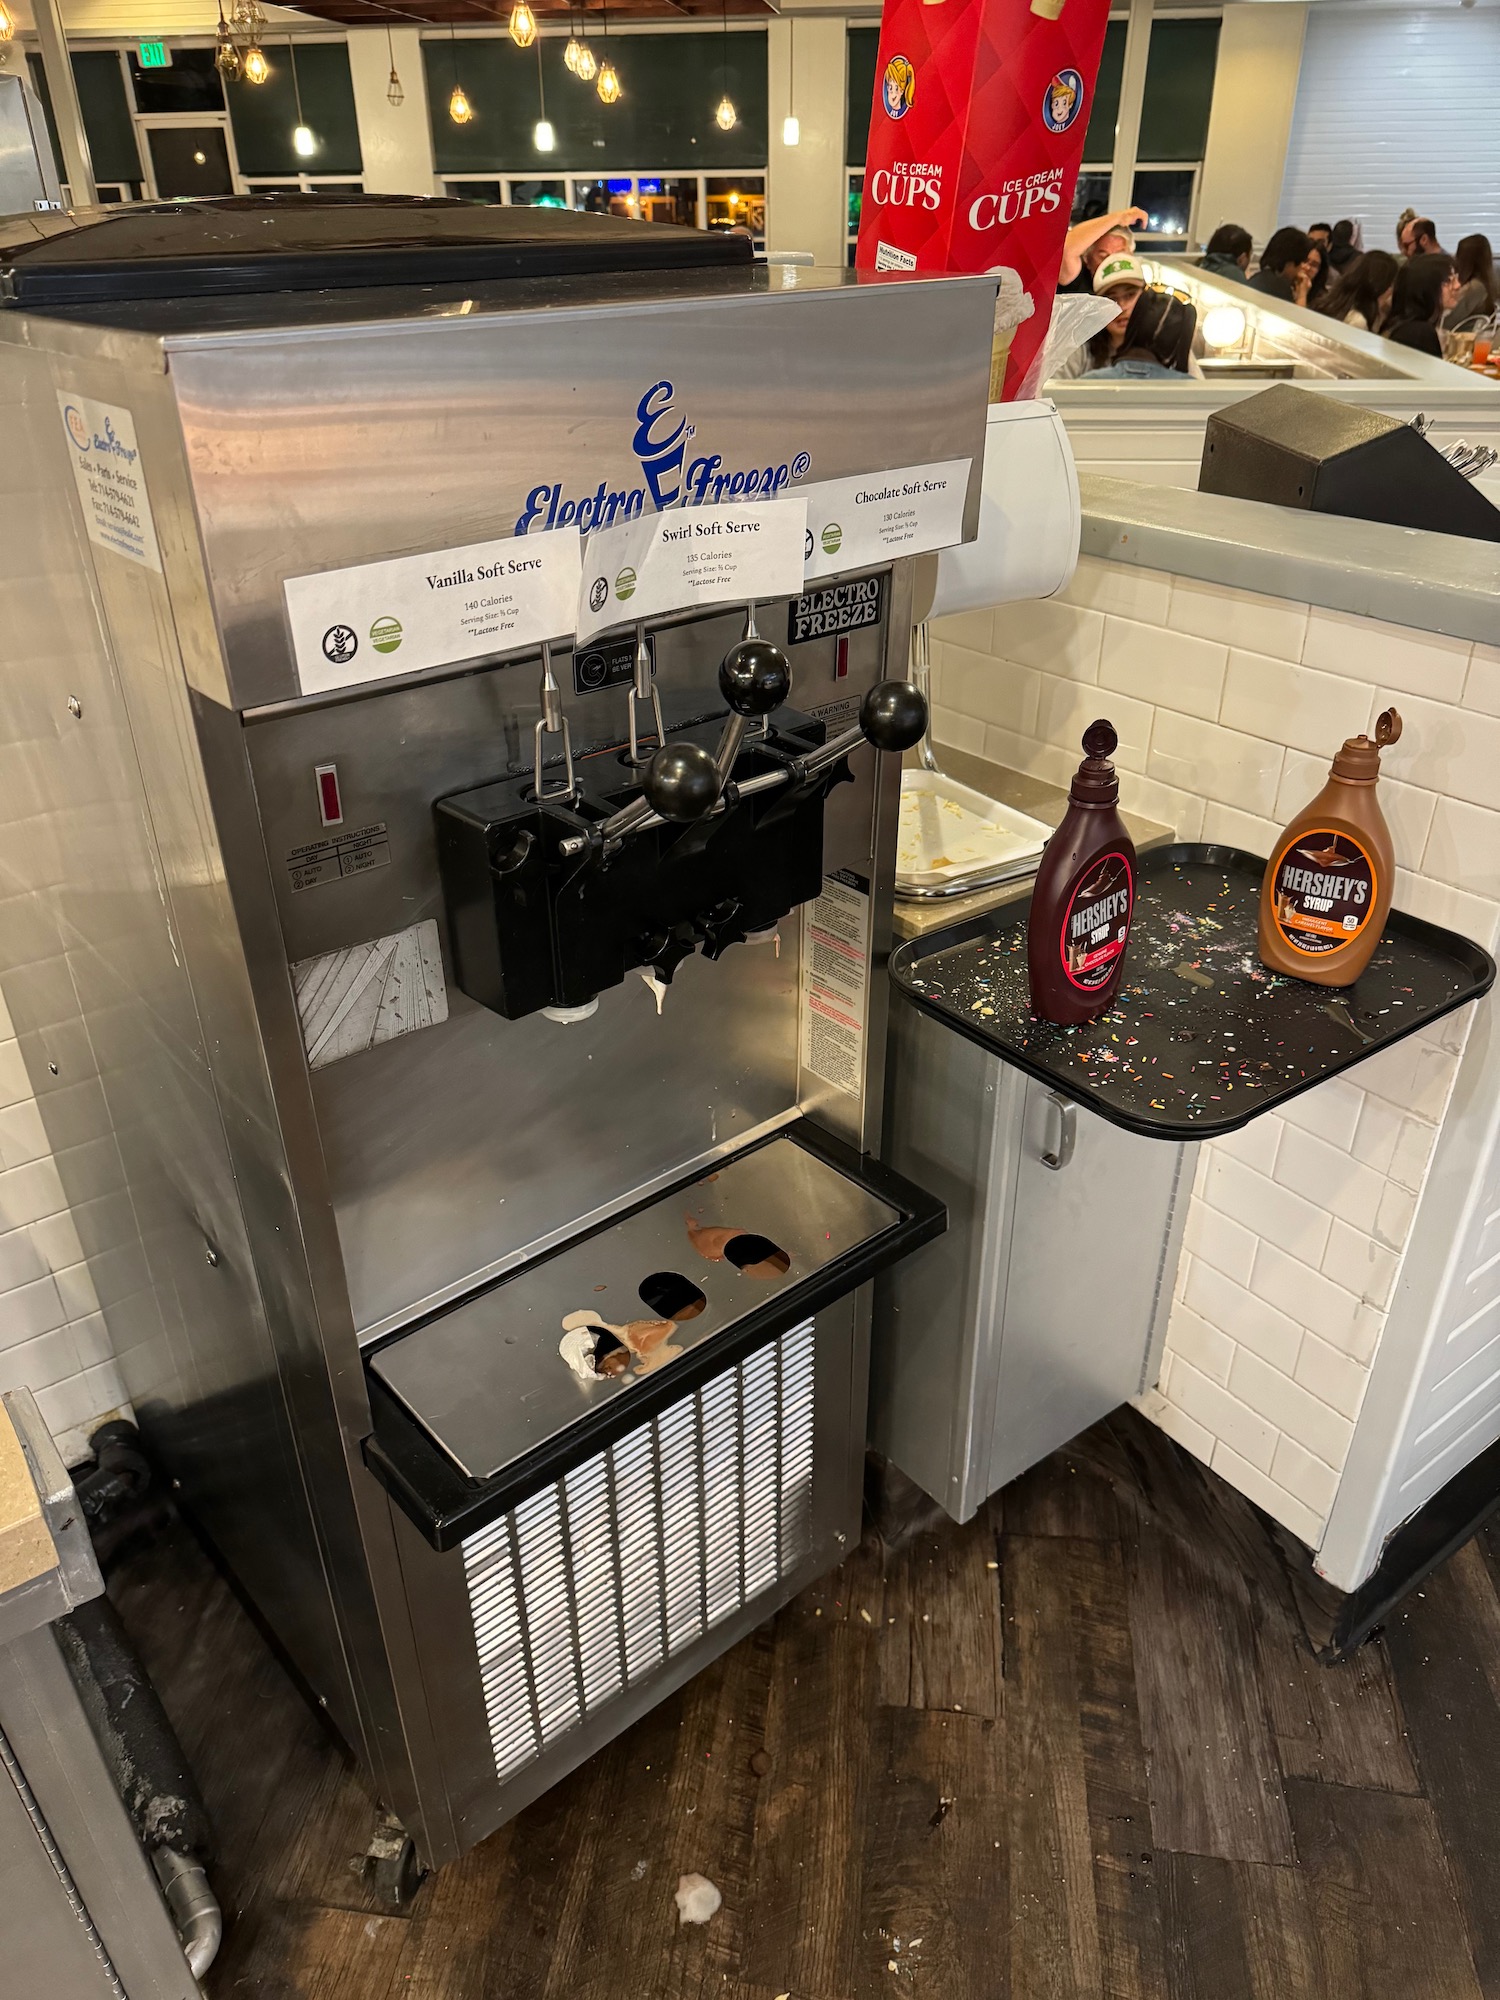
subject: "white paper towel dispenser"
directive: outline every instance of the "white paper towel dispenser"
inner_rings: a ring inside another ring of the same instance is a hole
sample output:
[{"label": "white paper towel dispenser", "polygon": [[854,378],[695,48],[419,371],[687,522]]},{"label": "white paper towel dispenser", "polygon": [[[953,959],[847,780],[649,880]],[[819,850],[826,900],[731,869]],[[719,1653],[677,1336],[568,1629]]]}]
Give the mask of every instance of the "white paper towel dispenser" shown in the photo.
[{"label": "white paper towel dispenser", "polygon": [[920,620],[1019,600],[1049,597],[1066,586],[1076,565],[1080,539],[1080,497],[1075,465],[1063,422],[1054,404],[1046,399],[989,406],[978,532],[975,541],[917,560],[913,616]]}]

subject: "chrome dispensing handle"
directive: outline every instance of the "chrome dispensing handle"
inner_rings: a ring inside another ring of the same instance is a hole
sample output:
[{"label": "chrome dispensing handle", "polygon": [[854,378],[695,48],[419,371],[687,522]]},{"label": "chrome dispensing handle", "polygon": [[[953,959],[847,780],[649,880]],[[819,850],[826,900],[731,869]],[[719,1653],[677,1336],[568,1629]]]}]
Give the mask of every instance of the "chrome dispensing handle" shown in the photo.
[{"label": "chrome dispensing handle", "polygon": [[1053,1171],[1062,1171],[1069,1163],[1074,1153],[1076,1138],[1077,1106],[1056,1092],[1047,1092],[1044,1102],[1047,1106],[1055,1109],[1058,1114],[1058,1136],[1055,1148],[1044,1149],[1040,1155],[1041,1165]]}]

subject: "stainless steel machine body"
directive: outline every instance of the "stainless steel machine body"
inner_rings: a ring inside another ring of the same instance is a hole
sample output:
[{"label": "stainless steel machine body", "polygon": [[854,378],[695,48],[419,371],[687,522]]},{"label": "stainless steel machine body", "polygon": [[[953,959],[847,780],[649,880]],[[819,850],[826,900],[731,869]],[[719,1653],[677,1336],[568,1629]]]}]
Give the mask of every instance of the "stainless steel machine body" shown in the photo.
[{"label": "stainless steel machine body", "polygon": [[[642,393],[666,381],[699,453],[816,482],[943,460],[971,460],[965,533],[978,513],[993,282],[855,283],[852,274],[727,272],[0,314],[6,644],[3,987],[142,1428],[427,1861],[443,1861],[484,1835],[832,1562],[858,1527],[871,1269],[932,1227],[863,1158],[880,1136],[896,762],[864,750],[826,803],[823,900],[779,923],[777,937],[683,963],[663,1004],[632,972],[580,1023],[501,1019],[454,983],[432,825],[435,799],[528,768],[539,704],[536,648],[303,697],[282,597],[286,578],[511,534],[543,486],[576,495],[643,483],[632,442]],[[906,671],[910,566],[881,569],[879,622],[790,646],[795,708],[837,729],[876,680]],[[567,1312],[635,1319],[658,1257],[706,1299],[664,1367],[584,1383],[558,1351]],[[662,622],[651,635],[667,727],[724,714],[714,674],[744,609]],[[151,548],[124,553],[74,481],[69,410],[112,435],[145,476]],[[616,758],[625,734],[625,688],[556,654],[575,756]],[[857,1009],[840,1074],[808,1030],[815,952],[837,952]],[[761,1283],[710,1247],[749,1230],[789,1260]],[[333,766],[343,810],[330,828],[317,772]],[[762,629],[786,635],[787,603],[759,607]]]},{"label": "stainless steel machine body", "polygon": [[1197,1148],[1136,1136],[1078,1107],[896,995],[893,1000],[884,1158],[945,1201],[948,1231],[877,1280],[869,1434],[873,1445],[960,1521],[969,1519],[988,1496],[1157,1380]]},{"label": "stainless steel machine body", "polygon": [[40,101],[23,75],[0,75],[0,216],[29,211],[61,209],[62,203],[54,160]]}]

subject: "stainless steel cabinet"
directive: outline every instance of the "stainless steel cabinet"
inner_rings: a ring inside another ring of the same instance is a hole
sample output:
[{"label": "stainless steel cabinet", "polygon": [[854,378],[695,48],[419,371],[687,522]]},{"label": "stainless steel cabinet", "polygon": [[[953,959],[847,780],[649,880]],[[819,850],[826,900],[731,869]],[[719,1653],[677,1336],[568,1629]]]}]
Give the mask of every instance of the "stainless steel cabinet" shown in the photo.
[{"label": "stainless steel cabinet", "polygon": [[1195,1148],[1135,1136],[1068,1102],[898,997],[892,997],[885,1157],[949,1205],[949,1231],[887,1274],[876,1286],[870,1442],[960,1521],[969,1518],[988,1495],[1151,1382],[1164,1339]]}]

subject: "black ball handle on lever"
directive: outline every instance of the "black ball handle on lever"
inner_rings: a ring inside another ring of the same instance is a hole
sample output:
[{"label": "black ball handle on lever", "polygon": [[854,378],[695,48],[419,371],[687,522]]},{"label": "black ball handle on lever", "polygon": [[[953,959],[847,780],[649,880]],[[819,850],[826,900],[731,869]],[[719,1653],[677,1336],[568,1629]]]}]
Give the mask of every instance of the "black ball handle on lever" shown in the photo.
[{"label": "black ball handle on lever", "polygon": [[867,692],[860,705],[859,728],[865,739],[880,751],[900,753],[915,746],[926,731],[928,720],[927,702],[917,687],[909,682],[894,679],[879,682]]}]

